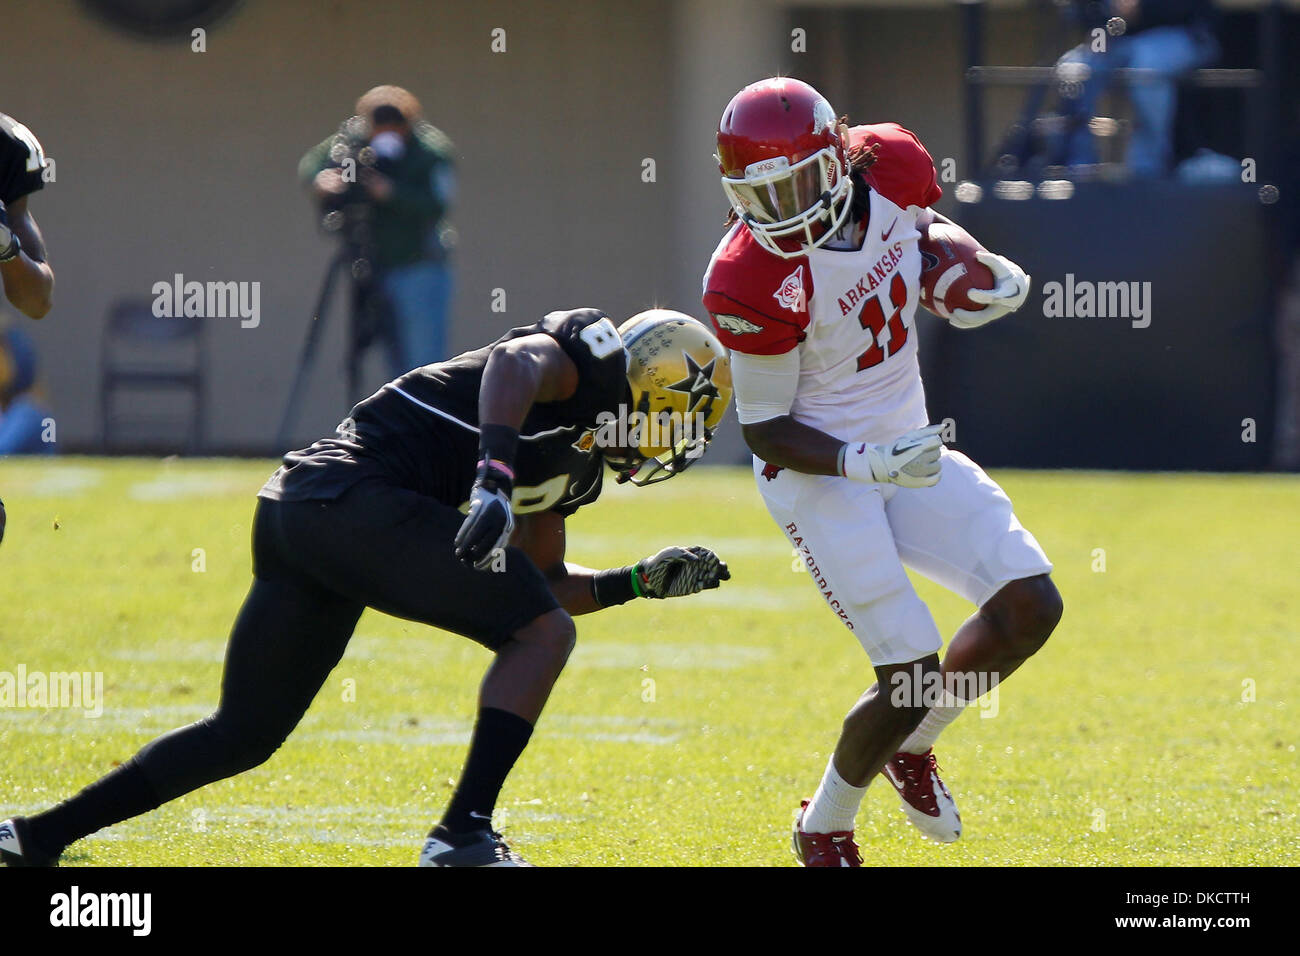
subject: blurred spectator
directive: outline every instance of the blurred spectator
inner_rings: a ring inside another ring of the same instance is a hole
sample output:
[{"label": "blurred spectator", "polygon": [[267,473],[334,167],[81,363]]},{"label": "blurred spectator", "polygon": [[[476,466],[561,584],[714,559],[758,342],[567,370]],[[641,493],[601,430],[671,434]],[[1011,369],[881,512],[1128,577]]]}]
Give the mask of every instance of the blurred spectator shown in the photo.
[{"label": "blurred spectator", "polygon": [[[367,220],[369,232],[366,254],[374,271],[373,279],[384,300],[373,334],[385,344],[390,373],[393,378],[415,367],[439,361],[447,356],[446,314],[452,285],[448,261],[450,230],[444,220],[454,189],[451,141],[439,130],[423,120],[419,100],[398,86],[379,86],[362,95],[355,107],[365,142],[349,142],[349,135],[342,131],[318,144],[304,156],[299,165],[300,177],[327,208],[354,202],[353,193],[373,209]],[[373,152],[374,162],[345,167],[340,159],[362,152],[355,146],[368,146]]]},{"label": "blurred spectator", "polygon": [[[1215,11],[1210,0],[1092,0],[1074,5],[1074,11],[1090,35],[1089,40],[1063,55],[1058,62],[1064,80],[1071,78],[1070,65],[1081,64],[1077,95],[1064,97],[1065,137],[1054,162],[1076,167],[1099,162],[1089,123],[1095,114],[1098,101],[1114,79],[1113,70],[1124,68],[1151,70],[1151,75],[1137,78],[1127,87],[1135,116],[1125,162],[1135,177],[1163,177],[1170,169],[1179,78],[1214,61],[1220,53],[1214,30]],[[1104,51],[1094,51],[1091,30],[1107,29]]]},{"label": "blurred spectator", "polygon": [[14,327],[0,330],[0,455],[53,453],[55,449],[54,442],[45,440],[47,433],[46,425],[52,414],[42,398],[36,381],[37,363],[35,348],[25,332]]}]

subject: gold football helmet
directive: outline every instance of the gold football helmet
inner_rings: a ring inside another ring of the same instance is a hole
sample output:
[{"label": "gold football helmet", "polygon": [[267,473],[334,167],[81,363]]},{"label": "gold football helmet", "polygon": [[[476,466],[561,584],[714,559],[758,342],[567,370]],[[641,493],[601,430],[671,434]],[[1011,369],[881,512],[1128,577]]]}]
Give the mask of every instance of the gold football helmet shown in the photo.
[{"label": "gold football helmet", "polygon": [[629,318],[618,330],[628,356],[628,377],[632,401],[627,418],[628,440],[622,448],[607,451],[604,458],[619,474],[618,480],[643,485],[665,480],[681,472],[703,454],[732,397],[733,386],[728,352],[704,324],[685,314],[667,309],[650,309]]}]

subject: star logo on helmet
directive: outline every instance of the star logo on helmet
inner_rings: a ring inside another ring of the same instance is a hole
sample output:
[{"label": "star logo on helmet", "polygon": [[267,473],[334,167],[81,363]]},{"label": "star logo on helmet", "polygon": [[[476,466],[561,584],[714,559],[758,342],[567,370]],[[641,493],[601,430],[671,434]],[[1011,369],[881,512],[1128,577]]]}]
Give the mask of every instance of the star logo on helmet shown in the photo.
[{"label": "star logo on helmet", "polygon": [[679,382],[666,386],[668,390],[689,393],[688,411],[693,411],[707,399],[716,399],[721,395],[712,380],[717,358],[713,358],[706,366],[701,367],[689,353],[683,351],[683,356],[687,364],[687,376]]}]

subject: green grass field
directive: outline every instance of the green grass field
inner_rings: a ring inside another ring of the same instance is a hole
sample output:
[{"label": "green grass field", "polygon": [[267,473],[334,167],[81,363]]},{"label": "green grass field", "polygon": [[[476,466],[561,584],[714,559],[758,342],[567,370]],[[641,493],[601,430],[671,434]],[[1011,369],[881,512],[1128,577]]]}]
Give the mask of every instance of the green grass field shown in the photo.
[{"label": "green grass field", "polygon": [[[949,729],[936,750],[966,827],[961,842],[943,847],[928,843],[906,823],[888,784],[873,784],[857,823],[867,865],[1239,865],[1296,863],[1300,681],[1295,664],[1300,606],[1300,487],[1295,478],[994,472],[1052,558],[1067,611],[1049,644],[1002,688],[995,718],[973,709]],[[505,792],[497,820],[514,846],[538,865],[792,865],[788,828],[799,799],[814,789],[844,713],[871,679],[865,654],[824,605],[765,512],[746,470],[700,469],[667,484],[639,490],[616,488],[571,520],[569,559],[593,566],[622,565],[669,544],[707,544],[729,561],[734,578],[717,592],[669,603],[642,601],[579,619],[577,650]],[[255,492],[273,466],[267,462],[110,460],[0,461],[0,490],[10,514],[0,555],[0,672],[102,671],[103,715],[95,719],[76,709],[0,708],[0,817],[43,809],[95,779],[159,733],[203,716],[216,705],[225,639],[249,581],[249,526]],[[64,856],[64,865],[410,865],[460,770],[487,652],[460,638],[367,611],[345,657],[293,737],[269,763],[80,842]],[[922,580],[918,585],[946,635],[970,612],[961,600]]]}]

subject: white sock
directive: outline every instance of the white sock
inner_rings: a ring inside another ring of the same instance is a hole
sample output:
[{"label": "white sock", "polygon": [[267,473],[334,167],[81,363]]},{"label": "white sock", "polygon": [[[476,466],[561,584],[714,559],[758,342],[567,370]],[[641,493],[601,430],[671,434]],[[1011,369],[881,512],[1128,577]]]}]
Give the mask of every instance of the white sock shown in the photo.
[{"label": "white sock", "polygon": [[833,755],[829,760],[822,781],[804,813],[801,830],[808,833],[825,833],[853,831],[856,815],[867,788],[854,786],[844,781],[835,768]]},{"label": "white sock", "polygon": [[918,726],[900,746],[900,751],[913,754],[922,754],[933,747],[940,733],[962,713],[968,706],[967,702],[953,695],[951,691],[945,690],[942,703],[931,708]]}]

